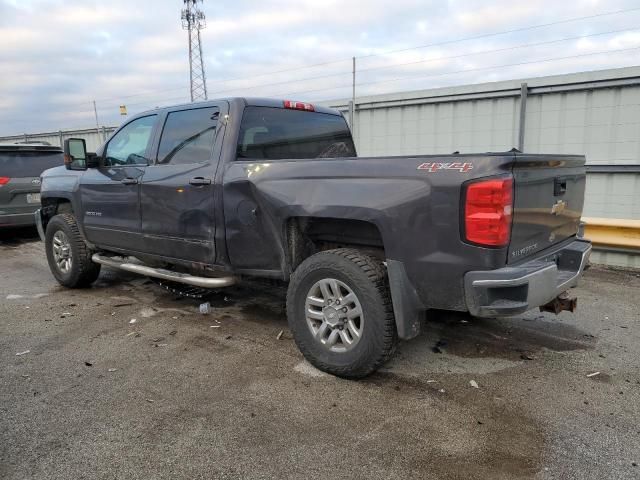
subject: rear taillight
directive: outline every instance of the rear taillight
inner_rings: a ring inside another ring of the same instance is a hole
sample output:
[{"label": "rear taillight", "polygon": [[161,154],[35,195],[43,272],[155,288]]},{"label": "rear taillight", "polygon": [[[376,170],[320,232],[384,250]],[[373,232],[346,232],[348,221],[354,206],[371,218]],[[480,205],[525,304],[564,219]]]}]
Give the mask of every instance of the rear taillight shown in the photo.
[{"label": "rear taillight", "polygon": [[513,178],[496,178],[469,183],[466,188],[464,212],[465,237],[467,241],[484,246],[497,247],[504,247],[509,243],[512,219],[513,197]]},{"label": "rear taillight", "polygon": [[307,111],[314,112],[315,110],[314,106],[313,105],[309,103],[300,102],[296,101],[286,100],[283,103],[284,108],[291,109]]},{"label": "rear taillight", "polygon": [[8,183],[11,179],[8,177],[0,177],[0,186],[2,186]]}]

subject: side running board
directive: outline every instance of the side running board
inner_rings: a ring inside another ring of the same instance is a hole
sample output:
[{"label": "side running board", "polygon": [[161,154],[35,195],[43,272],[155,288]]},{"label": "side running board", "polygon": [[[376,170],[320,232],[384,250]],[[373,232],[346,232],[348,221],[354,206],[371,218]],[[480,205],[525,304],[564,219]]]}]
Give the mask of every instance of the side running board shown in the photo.
[{"label": "side running board", "polygon": [[92,257],[93,262],[104,265],[108,267],[115,268],[147,276],[181,283],[206,288],[216,288],[225,287],[233,285],[238,281],[234,276],[219,277],[199,277],[184,273],[176,272],[164,269],[151,267],[131,261],[122,257],[108,257],[95,253]]}]

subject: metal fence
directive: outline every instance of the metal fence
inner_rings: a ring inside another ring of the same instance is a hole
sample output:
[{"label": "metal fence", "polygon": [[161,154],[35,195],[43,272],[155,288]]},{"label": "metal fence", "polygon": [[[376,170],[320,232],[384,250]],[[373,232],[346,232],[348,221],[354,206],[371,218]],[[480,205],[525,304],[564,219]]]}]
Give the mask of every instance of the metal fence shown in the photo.
[{"label": "metal fence", "polygon": [[[359,155],[395,155],[460,153],[510,150],[513,146],[529,153],[560,153],[583,154],[587,155],[588,169],[584,216],[608,219],[640,220],[640,67],[625,68],[573,74],[361,97],[352,104],[351,99],[323,102],[340,110],[350,119]],[[64,138],[77,137],[86,138],[88,150],[94,150],[114,131],[114,127],[0,137],[0,141],[27,140],[42,140],[61,145]],[[623,249],[606,248],[594,253],[593,261],[610,265],[640,267],[640,255]]]},{"label": "metal fence", "polygon": [[62,147],[64,140],[70,138],[81,138],[85,139],[88,151],[94,151],[107,139],[109,135],[115,131],[116,127],[104,127],[76,130],[62,130],[54,132],[15,135],[11,136],[0,137],[0,142],[29,141],[38,141],[47,142],[53,145],[58,145]]}]

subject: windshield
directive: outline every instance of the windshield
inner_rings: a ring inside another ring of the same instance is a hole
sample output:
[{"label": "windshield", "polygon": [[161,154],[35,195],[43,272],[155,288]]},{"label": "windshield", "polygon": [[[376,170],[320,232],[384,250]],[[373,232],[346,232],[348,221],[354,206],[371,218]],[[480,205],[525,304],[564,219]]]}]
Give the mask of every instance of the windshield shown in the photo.
[{"label": "windshield", "polygon": [[243,115],[237,149],[237,158],[264,159],[291,159],[314,158],[356,157],[355,149],[347,123],[342,116],[313,112],[267,107],[247,107]]}]

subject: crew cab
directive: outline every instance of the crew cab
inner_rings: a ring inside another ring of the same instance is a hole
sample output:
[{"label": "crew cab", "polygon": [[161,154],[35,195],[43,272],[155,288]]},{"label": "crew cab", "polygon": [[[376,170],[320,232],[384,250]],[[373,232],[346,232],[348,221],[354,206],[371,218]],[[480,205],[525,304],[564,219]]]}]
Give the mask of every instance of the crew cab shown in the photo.
[{"label": "crew cab", "polygon": [[577,282],[587,264],[592,245],[582,237],[581,222],[585,184],[584,156],[524,154],[516,150],[500,153],[358,157],[347,123],[339,112],[309,103],[285,100],[230,98],[150,110],[128,120],[93,154],[87,152],[83,139],[70,139],[65,144],[65,166],[47,170],[42,177],[42,208],[35,214],[52,273],[61,284],[70,288],[87,287],[98,277],[101,264],[199,288],[223,288],[249,277],[265,277],[288,282],[287,318],[296,343],[306,358],[318,368],[339,376],[358,379],[378,369],[391,355],[398,338],[406,340],[418,336],[424,312],[433,309],[467,311],[479,317],[515,316],[531,309],[573,310],[576,302],[563,293]]}]

